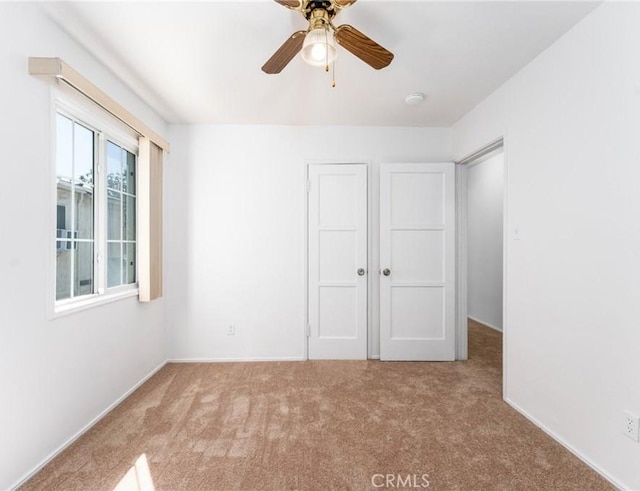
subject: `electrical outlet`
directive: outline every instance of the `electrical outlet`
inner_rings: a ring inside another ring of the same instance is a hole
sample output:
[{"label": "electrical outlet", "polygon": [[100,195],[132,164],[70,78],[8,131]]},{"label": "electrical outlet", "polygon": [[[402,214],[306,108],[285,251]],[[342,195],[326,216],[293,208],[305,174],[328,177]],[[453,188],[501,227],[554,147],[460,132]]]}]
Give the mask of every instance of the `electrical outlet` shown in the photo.
[{"label": "electrical outlet", "polygon": [[235,325],[231,324],[233,325],[229,325],[227,331],[227,335],[232,336],[234,336],[236,332]]},{"label": "electrical outlet", "polygon": [[628,437],[637,442],[639,441],[639,418],[633,414],[628,411],[624,411],[623,428],[623,433]]}]

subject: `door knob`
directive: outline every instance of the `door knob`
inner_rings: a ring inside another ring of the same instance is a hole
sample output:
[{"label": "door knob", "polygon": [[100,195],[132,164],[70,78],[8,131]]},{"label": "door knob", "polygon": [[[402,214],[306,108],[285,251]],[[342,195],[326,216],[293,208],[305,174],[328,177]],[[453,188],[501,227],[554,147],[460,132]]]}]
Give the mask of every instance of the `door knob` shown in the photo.
[{"label": "door knob", "polygon": [[366,272],[365,269],[361,268],[360,267],[357,271],[357,274],[360,276],[364,276]]},{"label": "door knob", "polygon": [[384,276],[390,276],[391,272],[390,270],[391,269],[385,268],[382,272]]}]

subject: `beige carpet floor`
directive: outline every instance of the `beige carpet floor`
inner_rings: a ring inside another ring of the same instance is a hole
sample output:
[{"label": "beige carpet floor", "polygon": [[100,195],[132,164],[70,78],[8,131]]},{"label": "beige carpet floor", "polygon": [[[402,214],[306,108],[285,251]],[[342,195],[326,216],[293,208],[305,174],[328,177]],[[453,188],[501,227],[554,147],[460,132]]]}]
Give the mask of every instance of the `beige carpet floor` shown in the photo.
[{"label": "beige carpet floor", "polygon": [[169,364],[21,488],[25,490],[82,490],[147,489],[166,490],[363,490],[419,487],[434,490],[612,490],[608,483],[501,400],[501,334],[472,322],[470,326],[469,362],[441,363],[405,363],[320,361],[275,363]]}]

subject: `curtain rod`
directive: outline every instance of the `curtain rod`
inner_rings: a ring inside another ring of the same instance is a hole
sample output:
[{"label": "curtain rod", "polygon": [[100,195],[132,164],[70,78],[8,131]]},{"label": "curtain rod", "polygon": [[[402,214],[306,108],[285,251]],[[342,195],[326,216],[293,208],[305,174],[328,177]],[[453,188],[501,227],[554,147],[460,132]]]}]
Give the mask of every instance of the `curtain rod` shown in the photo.
[{"label": "curtain rod", "polygon": [[46,78],[53,78],[64,82],[91,100],[141,135],[147,138],[165,151],[169,152],[170,146],[167,141],[132,114],[60,58],[29,57],[29,73],[34,76]]}]

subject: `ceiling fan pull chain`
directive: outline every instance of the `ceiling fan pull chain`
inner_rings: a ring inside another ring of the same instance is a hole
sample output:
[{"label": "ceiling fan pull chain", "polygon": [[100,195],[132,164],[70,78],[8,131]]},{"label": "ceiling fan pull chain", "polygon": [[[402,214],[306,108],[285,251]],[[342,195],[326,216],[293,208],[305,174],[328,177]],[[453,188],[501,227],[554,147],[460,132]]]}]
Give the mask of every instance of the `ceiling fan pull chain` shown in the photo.
[{"label": "ceiling fan pull chain", "polygon": [[335,72],[335,59],[332,65],[333,72],[332,83],[331,87],[334,88],[336,87]]},{"label": "ceiling fan pull chain", "polygon": [[325,60],[326,64],[325,69],[326,72],[329,72],[329,55],[328,34],[328,29],[326,25],[325,26]]}]

